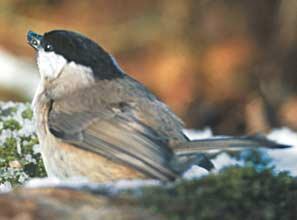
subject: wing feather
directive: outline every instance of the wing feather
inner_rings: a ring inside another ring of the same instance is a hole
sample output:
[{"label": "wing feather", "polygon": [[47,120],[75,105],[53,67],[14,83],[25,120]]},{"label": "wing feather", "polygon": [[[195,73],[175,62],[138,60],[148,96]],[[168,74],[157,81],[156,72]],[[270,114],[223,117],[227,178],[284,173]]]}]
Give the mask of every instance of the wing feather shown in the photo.
[{"label": "wing feather", "polygon": [[123,113],[119,110],[116,112],[113,105],[113,109],[104,109],[104,114],[97,110],[103,106],[93,107],[94,111],[85,111],[79,105],[75,107],[75,113],[65,100],[62,102],[54,102],[48,117],[49,129],[53,135],[60,139],[77,147],[85,149],[104,156],[116,162],[126,165],[146,174],[151,177],[163,180],[169,180],[174,179],[179,175],[174,171],[170,165],[171,161],[174,157],[172,150],[168,146],[167,141],[158,135],[158,133],[144,123],[136,119],[132,113]]}]

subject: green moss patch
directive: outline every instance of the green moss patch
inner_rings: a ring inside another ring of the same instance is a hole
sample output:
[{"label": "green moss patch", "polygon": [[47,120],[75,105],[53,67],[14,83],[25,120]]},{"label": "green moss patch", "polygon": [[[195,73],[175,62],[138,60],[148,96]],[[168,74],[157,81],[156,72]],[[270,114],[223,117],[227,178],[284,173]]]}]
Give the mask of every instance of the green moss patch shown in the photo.
[{"label": "green moss patch", "polygon": [[9,184],[13,186],[20,185],[31,177],[42,177],[46,176],[39,149],[38,139],[35,133],[34,128],[33,114],[29,104],[17,103],[13,103],[0,103],[0,184]]},{"label": "green moss patch", "polygon": [[169,219],[174,220],[215,219],[226,219],[230,220],[247,219],[255,220],[256,219],[266,220],[271,219],[297,219],[297,180],[285,173],[274,174],[272,169],[263,170],[259,172],[253,167],[245,167],[241,168],[233,167],[225,170],[218,174],[207,176],[198,180],[184,181],[165,188],[161,187],[144,188],[142,194],[138,199],[142,206],[149,208],[155,212],[163,214]]}]

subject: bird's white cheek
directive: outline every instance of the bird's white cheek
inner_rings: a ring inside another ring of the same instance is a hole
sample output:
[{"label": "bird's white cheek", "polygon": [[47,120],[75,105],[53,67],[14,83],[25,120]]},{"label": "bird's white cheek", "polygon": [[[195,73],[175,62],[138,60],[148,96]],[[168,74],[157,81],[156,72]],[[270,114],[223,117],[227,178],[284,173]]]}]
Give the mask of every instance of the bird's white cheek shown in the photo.
[{"label": "bird's white cheek", "polygon": [[60,73],[65,65],[66,65],[67,61],[63,56],[59,55],[54,52],[47,52],[43,50],[39,50],[38,52],[37,59],[38,68],[42,78],[49,79],[55,79]]}]

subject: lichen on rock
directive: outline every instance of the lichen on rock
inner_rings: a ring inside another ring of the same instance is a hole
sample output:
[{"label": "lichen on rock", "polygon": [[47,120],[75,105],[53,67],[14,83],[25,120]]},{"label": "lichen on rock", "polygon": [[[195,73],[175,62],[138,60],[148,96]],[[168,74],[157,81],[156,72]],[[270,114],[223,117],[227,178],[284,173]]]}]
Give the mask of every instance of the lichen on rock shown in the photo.
[{"label": "lichen on rock", "polygon": [[14,186],[22,184],[31,177],[44,177],[46,175],[40,153],[38,139],[36,135],[35,130],[32,110],[31,109],[30,104],[7,102],[9,103],[0,103],[0,186]]}]

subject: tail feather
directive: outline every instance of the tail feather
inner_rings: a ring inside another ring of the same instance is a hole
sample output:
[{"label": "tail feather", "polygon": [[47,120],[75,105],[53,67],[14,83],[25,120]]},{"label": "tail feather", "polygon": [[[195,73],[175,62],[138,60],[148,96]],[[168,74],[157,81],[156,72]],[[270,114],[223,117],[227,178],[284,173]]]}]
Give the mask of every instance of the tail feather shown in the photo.
[{"label": "tail feather", "polygon": [[190,141],[174,146],[173,149],[176,155],[179,156],[200,153],[206,153],[210,150],[241,150],[244,148],[257,148],[261,147],[273,149],[277,149],[288,148],[292,146],[279,144],[266,138],[262,136],[243,136],[241,137],[233,137],[206,139],[196,140]]}]

